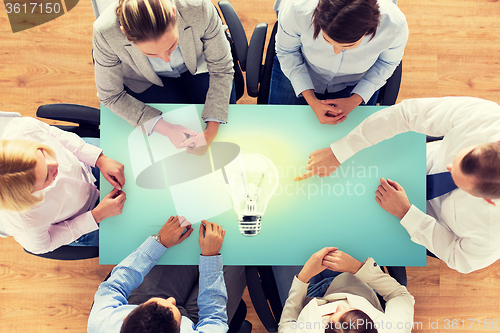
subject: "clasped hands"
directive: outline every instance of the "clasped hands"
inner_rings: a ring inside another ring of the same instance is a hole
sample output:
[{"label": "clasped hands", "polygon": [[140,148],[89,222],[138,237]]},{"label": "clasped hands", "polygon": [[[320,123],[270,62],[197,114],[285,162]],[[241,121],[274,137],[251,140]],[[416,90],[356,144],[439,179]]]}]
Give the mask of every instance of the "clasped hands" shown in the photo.
[{"label": "clasped hands", "polygon": [[363,100],[359,95],[353,94],[351,97],[334,99],[319,100],[313,96],[309,97],[307,100],[312,109],[318,118],[321,124],[330,124],[334,125],[344,121],[349,113],[359,105],[360,105]]},{"label": "clasped hands", "polygon": [[301,282],[308,283],[311,278],[327,269],[338,272],[347,272],[354,274],[362,267],[362,263],[344,252],[337,249],[337,247],[326,247],[313,254],[305,264],[297,277]]},{"label": "clasped hands", "polygon": [[219,122],[209,121],[204,132],[199,133],[181,125],[164,122],[156,126],[154,130],[169,138],[172,143],[177,149],[186,148],[188,153],[191,153],[197,155],[203,155],[207,151],[208,147],[215,137],[218,131]]},{"label": "clasped hands", "polygon": [[[158,233],[160,237],[160,241],[162,245],[168,248],[179,244],[190,236],[193,231],[190,223],[182,216],[171,216]],[[199,234],[199,243],[202,255],[205,256],[214,256],[219,254],[221,249],[225,234],[226,233],[220,225],[203,220],[202,220],[200,225]]]}]

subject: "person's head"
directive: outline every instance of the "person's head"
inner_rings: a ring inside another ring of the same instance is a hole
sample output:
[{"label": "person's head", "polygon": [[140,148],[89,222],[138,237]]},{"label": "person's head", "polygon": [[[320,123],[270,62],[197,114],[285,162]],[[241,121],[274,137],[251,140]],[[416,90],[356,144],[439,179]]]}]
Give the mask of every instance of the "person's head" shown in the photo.
[{"label": "person's head", "polygon": [[179,333],[180,331],[181,314],[176,306],[175,298],[171,297],[167,299],[161,298],[152,298],[137,307],[123,320],[123,324],[119,333]]},{"label": "person's head", "polygon": [[22,140],[2,140],[0,143],[0,209],[15,211],[23,211],[27,210],[42,200],[41,196],[37,195],[36,191],[42,190],[51,184],[56,178],[58,171],[58,165],[54,151],[50,147],[32,141]]},{"label": "person's head", "polygon": [[170,0],[120,0],[116,12],[120,22],[120,28],[129,40],[143,53],[149,57],[160,58],[166,62],[170,62],[170,56],[177,46],[178,40],[178,33],[175,7]]},{"label": "person's head", "polygon": [[376,0],[320,0],[313,13],[312,20],[312,25],[314,29],[313,39],[317,39],[321,32],[321,36],[325,41],[332,45],[336,54],[340,53],[344,49],[352,49],[359,46],[364,36],[374,37],[376,33],[379,22],[380,11]]},{"label": "person's head", "polygon": [[378,332],[372,319],[364,312],[358,309],[350,309],[343,306],[339,304],[337,311],[330,317],[328,325],[325,329],[325,333],[376,333]]},{"label": "person's head", "polygon": [[448,171],[451,173],[454,181],[457,186],[471,195],[482,198],[492,204],[495,204],[490,200],[500,198],[500,142],[486,143],[463,149],[456,155],[452,163],[447,166]]}]

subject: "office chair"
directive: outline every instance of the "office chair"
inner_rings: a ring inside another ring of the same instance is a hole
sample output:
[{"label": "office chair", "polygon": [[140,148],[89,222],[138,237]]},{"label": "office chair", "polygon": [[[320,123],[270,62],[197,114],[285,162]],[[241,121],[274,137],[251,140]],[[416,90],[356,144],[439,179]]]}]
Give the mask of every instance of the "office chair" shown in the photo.
[{"label": "office chair", "polygon": [[[246,276],[248,291],[255,310],[258,316],[266,330],[271,333],[278,332],[278,326],[283,309],[276,282],[273,271],[271,266],[246,266]],[[402,285],[407,286],[407,277],[405,267],[386,267],[388,274]],[[383,309],[385,309],[385,301],[378,293],[377,296]]]},{"label": "office chair", "polygon": [[[269,91],[273,64],[275,53],[275,37],[277,30],[277,22],[274,24],[269,43],[267,49],[264,64],[262,64],[264,46],[267,29],[267,23],[259,23],[254,30],[249,44],[247,44],[247,38],[240,20],[232,5],[227,0],[223,0],[218,3],[227,25],[236,48],[237,57],[243,71],[246,70],[247,90],[250,97],[257,97],[257,104],[268,104]],[[377,103],[381,105],[391,105],[395,104],[400,87],[402,72],[402,61],[380,91]]]},{"label": "office chair", "polygon": [[[67,130],[81,136],[95,137],[99,137],[100,110],[84,106],[72,104],[51,104],[40,106],[37,111],[38,117],[56,120],[67,121],[79,124],[79,126],[55,126],[65,130]],[[99,257],[99,247],[79,247],[64,245],[51,252],[40,254],[34,254],[26,250],[24,251],[39,257],[58,260],[78,260]],[[0,136],[9,121],[16,117],[21,117],[20,113],[8,112],[0,112]],[[9,237],[5,230],[0,220],[0,237]]]}]

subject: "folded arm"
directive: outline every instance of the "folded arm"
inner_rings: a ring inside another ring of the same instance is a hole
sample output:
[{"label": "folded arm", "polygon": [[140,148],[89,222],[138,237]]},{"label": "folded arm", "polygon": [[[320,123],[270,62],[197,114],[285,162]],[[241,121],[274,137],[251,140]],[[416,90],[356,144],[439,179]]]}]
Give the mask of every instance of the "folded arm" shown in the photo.
[{"label": "folded arm", "polygon": [[[390,275],[386,274],[377,266],[372,258],[368,258],[363,265],[354,275],[362,281],[366,283],[386,300],[385,315],[391,319],[393,323],[413,323],[414,313],[414,297],[407,291],[406,287],[402,286],[393,278]],[[411,332],[411,328],[407,329],[402,328],[394,332]],[[396,329],[396,324],[392,326]]]}]

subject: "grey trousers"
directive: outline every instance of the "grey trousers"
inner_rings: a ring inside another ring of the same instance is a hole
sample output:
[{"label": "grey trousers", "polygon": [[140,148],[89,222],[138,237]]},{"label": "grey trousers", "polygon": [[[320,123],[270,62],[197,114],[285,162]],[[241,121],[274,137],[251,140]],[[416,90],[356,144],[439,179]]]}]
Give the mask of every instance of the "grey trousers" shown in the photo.
[{"label": "grey trousers", "polygon": [[[188,317],[196,324],[198,321],[198,310],[197,301],[199,286],[198,282],[199,276],[198,266],[191,266],[157,265],[146,275],[142,284],[132,292],[128,300],[129,304],[141,304],[153,297],[168,298],[173,296],[176,300],[176,304],[182,315]],[[228,323],[231,321],[240,302],[246,283],[244,266],[224,266],[224,276],[228,297],[227,307]]]}]

